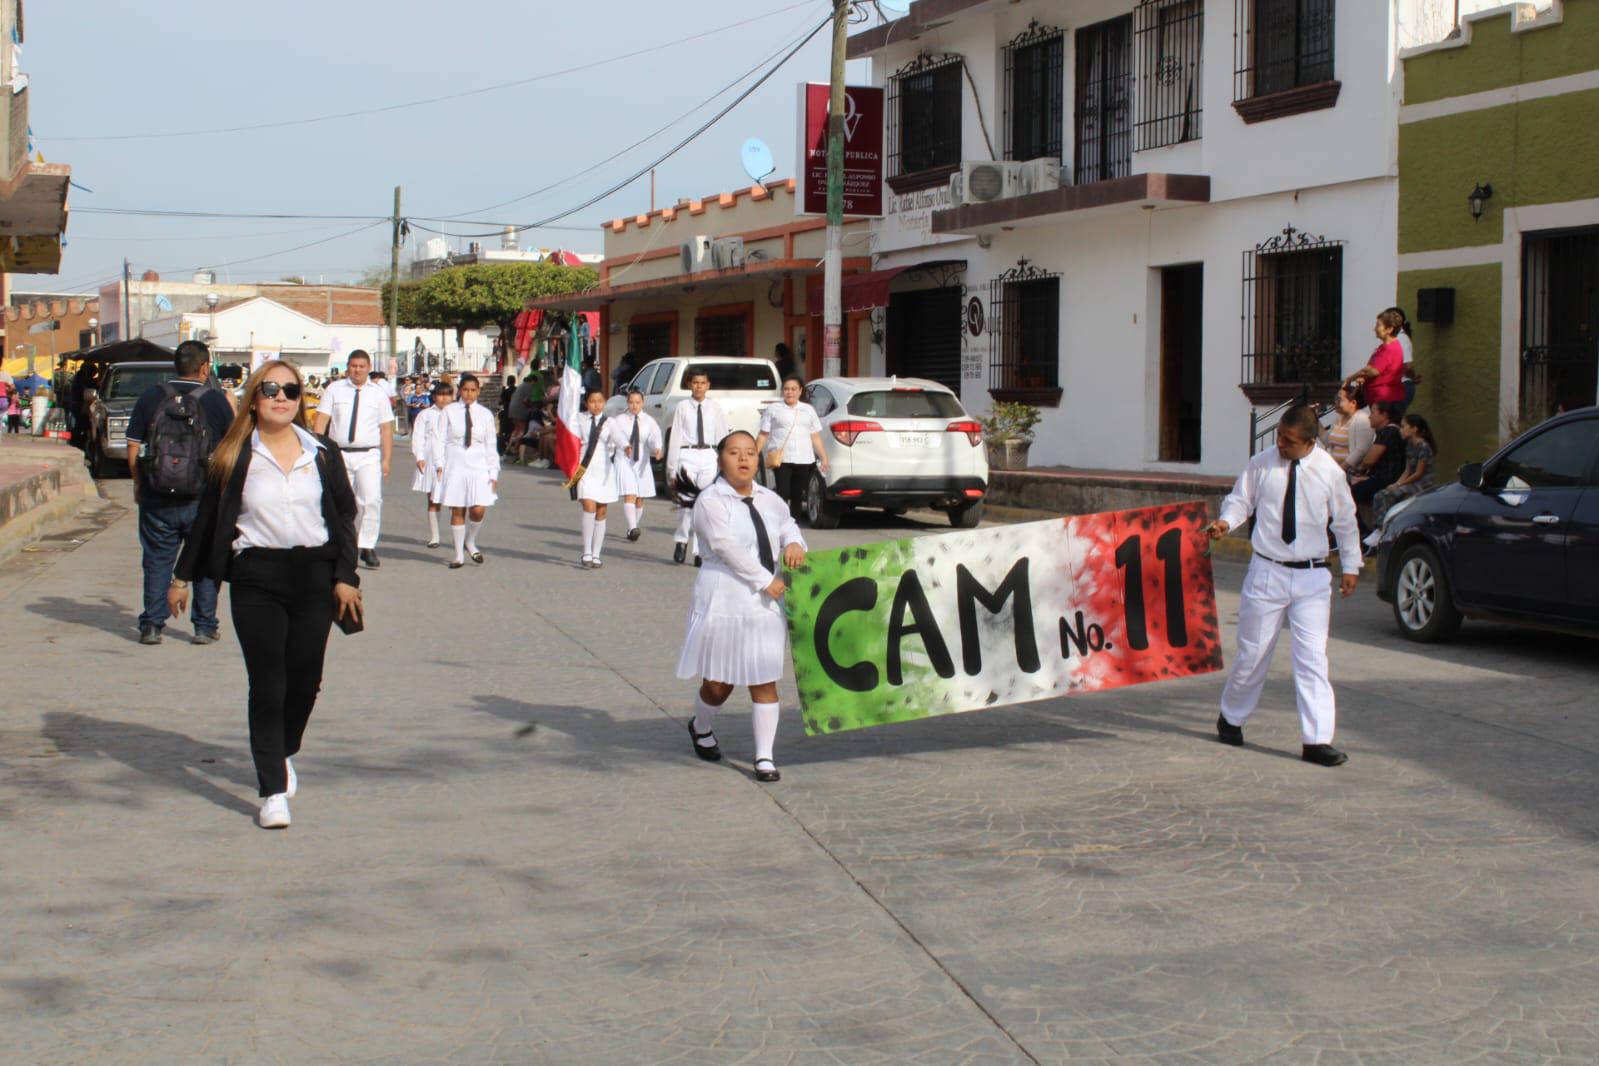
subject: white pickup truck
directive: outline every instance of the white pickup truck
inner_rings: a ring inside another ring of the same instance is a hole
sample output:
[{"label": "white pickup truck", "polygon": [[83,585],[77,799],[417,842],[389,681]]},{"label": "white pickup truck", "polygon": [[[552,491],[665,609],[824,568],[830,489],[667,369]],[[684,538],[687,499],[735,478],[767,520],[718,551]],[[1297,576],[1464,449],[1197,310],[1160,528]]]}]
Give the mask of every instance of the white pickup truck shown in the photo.
[{"label": "white pickup truck", "polygon": [[708,372],[711,384],[709,396],[718,402],[726,414],[729,429],[757,433],[761,414],[768,405],[781,400],[781,381],[774,363],[765,359],[705,355],[657,359],[645,365],[620,394],[609,399],[604,411],[613,417],[626,412],[626,393],[634,389],[643,393],[645,410],[660,426],[666,449],[670,449],[670,431],[676,405],[691,397],[686,378],[690,367],[703,368]]}]

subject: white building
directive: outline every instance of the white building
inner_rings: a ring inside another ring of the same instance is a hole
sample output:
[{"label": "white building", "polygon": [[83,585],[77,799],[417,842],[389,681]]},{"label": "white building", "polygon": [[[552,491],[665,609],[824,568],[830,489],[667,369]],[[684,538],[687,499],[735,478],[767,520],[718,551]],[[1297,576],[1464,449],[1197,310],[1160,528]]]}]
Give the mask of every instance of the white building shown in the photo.
[{"label": "white building", "polygon": [[1251,407],[1262,412],[1309,389],[1321,400],[1374,349],[1373,318],[1395,300],[1399,43],[1418,39],[1402,0],[921,0],[903,18],[852,35],[848,54],[871,60],[873,83],[887,87],[887,215],[873,226],[874,275],[846,287],[846,310],[873,309],[872,371],[934,377],[958,389],[970,411],[986,413],[994,399],[1026,400],[1045,411],[1032,452],[1032,465],[1220,474],[1235,471],[1250,453]]}]

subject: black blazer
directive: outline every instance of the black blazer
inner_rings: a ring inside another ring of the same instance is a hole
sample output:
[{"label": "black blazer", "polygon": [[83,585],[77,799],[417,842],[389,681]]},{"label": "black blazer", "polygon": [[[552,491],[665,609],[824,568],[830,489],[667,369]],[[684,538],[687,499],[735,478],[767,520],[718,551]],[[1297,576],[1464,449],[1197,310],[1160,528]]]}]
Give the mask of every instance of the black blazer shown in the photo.
[{"label": "black blazer", "polygon": [[[195,521],[175,568],[175,576],[182,580],[208,579],[226,581],[233,557],[232,546],[242,502],[243,488],[254,450],[247,445],[241,452],[225,488],[210,480],[200,500]],[[335,550],[334,581],[358,587],[357,563],[356,502],[339,448],[325,437],[317,437],[324,446],[317,449],[316,464],[323,488],[322,511]]]}]

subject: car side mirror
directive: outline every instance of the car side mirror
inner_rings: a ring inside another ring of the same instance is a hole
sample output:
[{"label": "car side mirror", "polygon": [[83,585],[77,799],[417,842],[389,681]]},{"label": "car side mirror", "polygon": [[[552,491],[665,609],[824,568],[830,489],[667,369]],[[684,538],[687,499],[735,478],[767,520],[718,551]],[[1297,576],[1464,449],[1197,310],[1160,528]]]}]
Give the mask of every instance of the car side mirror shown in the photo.
[{"label": "car side mirror", "polygon": [[1478,490],[1482,487],[1484,475],[1483,463],[1465,463],[1458,469],[1458,481],[1464,487],[1471,490]]}]

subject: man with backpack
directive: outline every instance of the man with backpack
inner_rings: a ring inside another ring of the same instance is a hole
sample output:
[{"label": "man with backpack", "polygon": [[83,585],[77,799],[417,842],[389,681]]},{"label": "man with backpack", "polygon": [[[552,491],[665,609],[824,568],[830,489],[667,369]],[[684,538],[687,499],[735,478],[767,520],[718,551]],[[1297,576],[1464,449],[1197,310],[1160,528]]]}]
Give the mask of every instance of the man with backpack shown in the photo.
[{"label": "man with backpack", "polygon": [[[143,610],[138,619],[141,645],[159,645],[168,616],[167,595],[178,556],[194,524],[211,454],[234,420],[233,406],[224,392],[207,383],[211,364],[209,349],[202,342],[182,341],[175,353],[176,380],[148,388],[135,405],[127,425],[128,461],[138,507],[144,583]],[[215,643],[219,625],[216,613],[218,591],[215,582],[203,579],[193,582],[192,644]]]}]

